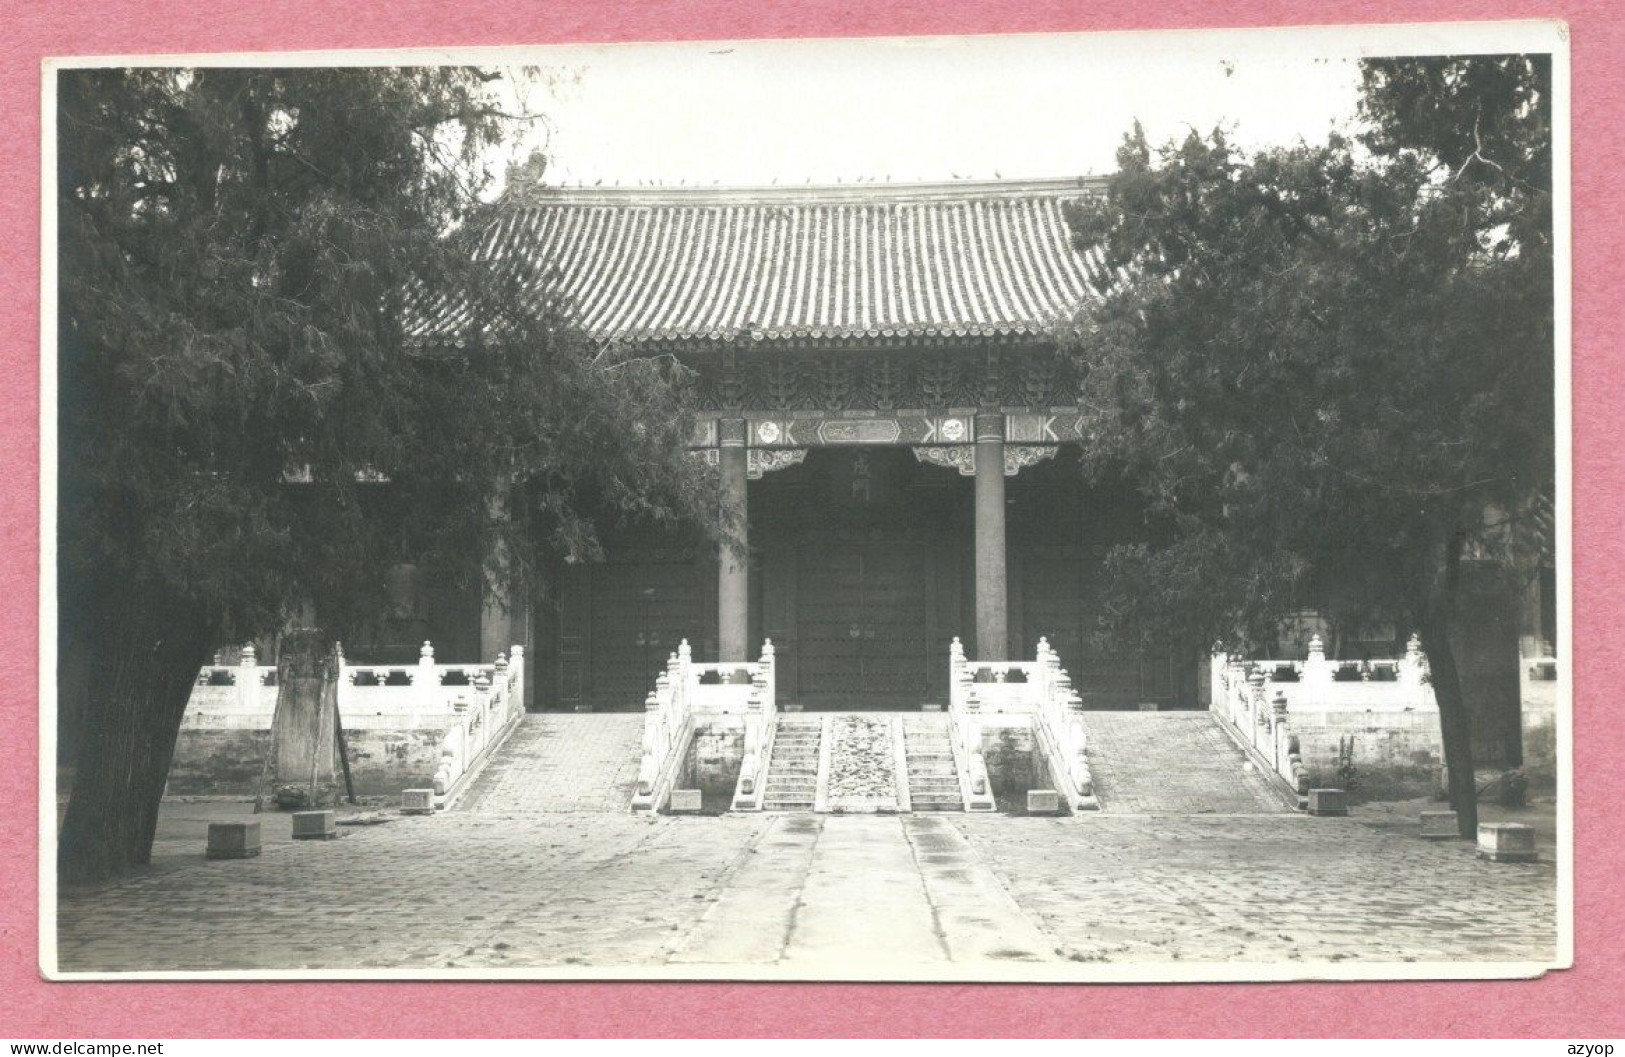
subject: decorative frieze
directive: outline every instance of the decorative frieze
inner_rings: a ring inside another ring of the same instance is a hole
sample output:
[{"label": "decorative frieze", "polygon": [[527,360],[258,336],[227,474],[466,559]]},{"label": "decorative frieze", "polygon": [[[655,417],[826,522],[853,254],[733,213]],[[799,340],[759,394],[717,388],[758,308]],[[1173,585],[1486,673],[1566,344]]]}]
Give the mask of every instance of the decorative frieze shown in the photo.
[{"label": "decorative frieze", "polygon": [[[966,444],[941,446],[914,446],[912,450],[917,460],[923,463],[957,470],[963,476],[974,476],[976,472],[976,454],[974,446]],[[1007,445],[1004,450],[1004,476],[1014,477],[1024,468],[1054,457],[1058,449],[1054,446],[1026,445]]]},{"label": "decorative frieze", "polygon": [[[746,474],[748,479],[759,479],[766,473],[782,470],[801,463],[805,460],[807,449],[753,449],[748,450]],[[707,449],[690,451],[689,455],[704,462],[710,469],[715,470],[720,464],[720,448],[713,447]]]},{"label": "decorative frieze", "polygon": [[1004,474],[1008,477],[1016,476],[1022,468],[1031,466],[1054,457],[1058,449],[1054,446],[1026,445],[1006,445],[1004,452]]},{"label": "decorative frieze", "polygon": [[714,356],[695,358],[689,384],[691,397],[702,411],[720,411],[752,409],[779,411],[813,410],[886,412],[898,408],[953,408],[987,406],[1046,408],[1076,404],[1079,374],[1074,365],[1045,348],[1001,351],[943,348],[871,350],[860,353],[779,350],[762,356],[742,356],[733,350]]},{"label": "decorative frieze", "polygon": [[973,446],[966,444],[948,446],[914,446],[912,451],[919,462],[957,470],[961,476],[975,476],[975,452]]},{"label": "decorative frieze", "polygon": [[902,435],[902,428],[896,419],[855,419],[851,420],[827,419],[819,422],[815,434],[820,444],[828,445],[879,444],[884,445],[897,443]]},{"label": "decorative frieze", "polygon": [[766,473],[778,471],[802,463],[807,455],[807,448],[768,450],[753,449],[748,452],[747,475],[748,479],[759,479]]}]

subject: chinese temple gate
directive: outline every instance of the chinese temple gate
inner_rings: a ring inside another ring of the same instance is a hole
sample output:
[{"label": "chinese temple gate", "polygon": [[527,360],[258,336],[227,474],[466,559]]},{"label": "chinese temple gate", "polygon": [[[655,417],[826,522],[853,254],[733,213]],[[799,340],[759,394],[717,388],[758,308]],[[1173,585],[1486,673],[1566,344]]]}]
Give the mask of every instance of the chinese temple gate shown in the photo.
[{"label": "chinese temple gate", "polygon": [[532,608],[485,606],[481,648],[528,637],[536,708],[640,709],[650,671],[686,636],[700,657],[743,661],[749,644],[770,636],[779,650],[781,696],[808,707],[913,707],[945,697],[945,649],[955,635],[978,657],[1024,656],[1042,634],[1055,646],[1086,700],[1108,705],[1194,700],[1198,658],[1112,654],[1093,647],[1091,601],[1104,551],[1150,531],[1130,488],[1087,488],[1074,462],[1085,437],[1075,376],[1054,350],[1053,331],[1096,295],[1099,265],[1074,247],[1064,212],[1098,184],[1068,180],[821,188],[512,191],[479,250],[493,259],[518,254],[547,262],[587,334],[678,358],[695,370],[702,420],[692,451],[716,467],[724,501],[744,513],[737,550],[636,530],[610,540],[605,563],[554,567],[555,590]]}]

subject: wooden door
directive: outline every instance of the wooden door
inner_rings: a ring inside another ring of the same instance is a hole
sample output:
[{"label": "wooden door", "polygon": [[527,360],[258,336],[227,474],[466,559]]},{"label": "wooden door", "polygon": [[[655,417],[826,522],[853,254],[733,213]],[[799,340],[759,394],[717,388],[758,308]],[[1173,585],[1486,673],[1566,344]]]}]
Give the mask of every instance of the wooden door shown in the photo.
[{"label": "wooden door", "polygon": [[659,673],[683,637],[693,633],[700,588],[694,563],[686,562],[639,562],[592,565],[590,577],[590,618],[589,699],[596,710],[633,710],[641,708]]},{"label": "wooden door", "polygon": [[797,590],[798,692],[804,703],[834,707],[918,704],[930,695],[929,643],[933,600],[929,551],[921,545],[866,542],[810,549],[800,554]]}]

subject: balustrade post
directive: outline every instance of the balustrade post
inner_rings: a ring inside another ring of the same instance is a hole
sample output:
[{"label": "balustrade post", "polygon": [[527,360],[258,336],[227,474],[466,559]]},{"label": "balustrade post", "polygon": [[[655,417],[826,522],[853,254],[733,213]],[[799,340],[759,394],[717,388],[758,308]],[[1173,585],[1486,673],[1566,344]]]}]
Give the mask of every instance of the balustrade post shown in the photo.
[{"label": "balustrade post", "polygon": [[513,712],[523,712],[526,706],[525,701],[526,684],[525,673],[525,647],[521,644],[515,644],[510,648],[508,674]]},{"label": "balustrade post", "polygon": [[1303,681],[1306,692],[1313,696],[1329,689],[1333,681],[1333,672],[1331,663],[1326,658],[1323,641],[1319,635],[1315,633],[1310,640],[1308,657],[1303,667]]},{"label": "balustrade post", "polygon": [[1221,642],[1215,640],[1210,651],[1210,708],[1228,712],[1227,701],[1229,657]]},{"label": "balustrade post", "polygon": [[765,708],[769,710],[776,708],[776,653],[772,642],[770,638],[765,639],[760,661],[760,670],[764,676],[765,692]]},{"label": "balustrade post", "polygon": [[500,694],[500,708],[494,709],[504,715],[510,712],[512,687],[508,674],[508,660],[505,652],[499,652],[494,665],[494,672],[492,680],[493,690],[493,705]]},{"label": "balustrade post", "polygon": [[1419,636],[1413,632],[1407,641],[1405,654],[1398,666],[1397,676],[1404,695],[1413,706],[1421,704],[1424,698],[1423,685],[1423,671],[1425,663]]},{"label": "balustrade post", "polygon": [[425,640],[421,648],[417,669],[413,677],[414,691],[422,711],[433,711],[437,708],[440,688],[433,647],[430,641]]},{"label": "balustrade post", "polygon": [[255,646],[250,641],[242,648],[235,680],[239,708],[245,712],[260,712],[261,683]]}]

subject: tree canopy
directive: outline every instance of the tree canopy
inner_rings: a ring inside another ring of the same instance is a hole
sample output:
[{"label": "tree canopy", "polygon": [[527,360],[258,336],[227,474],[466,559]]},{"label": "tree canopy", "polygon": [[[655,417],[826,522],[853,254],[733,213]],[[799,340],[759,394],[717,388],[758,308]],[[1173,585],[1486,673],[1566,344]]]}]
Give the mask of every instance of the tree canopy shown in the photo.
[{"label": "tree canopy", "polygon": [[1268,643],[1285,614],[1310,607],[1347,627],[1422,629],[1444,712],[1455,687],[1445,628],[1460,599],[1460,562],[1475,557],[1511,558],[1539,544],[1535,515],[1552,494],[1554,445],[1549,66],[1538,59],[1507,57],[1375,61],[1364,68],[1362,136],[1243,155],[1218,131],[1153,148],[1138,127],[1125,139],[1106,195],[1071,214],[1079,249],[1099,251],[1115,279],[1102,304],[1083,310],[1062,335],[1064,350],[1086,369],[1085,398],[1092,430],[1085,461],[1092,473],[1127,471],[1174,529],[1168,545],[1119,548],[1111,557],[1110,619],[1121,634],[1190,645],[1222,639],[1236,648]]},{"label": "tree canopy", "polygon": [[[546,504],[514,512],[566,553],[592,551],[595,511],[626,508],[668,517],[698,513],[704,496],[677,453],[689,421],[676,399],[671,365],[592,347],[567,327],[557,305],[516,293],[529,287],[523,262],[479,262],[465,233],[480,229],[492,155],[517,118],[501,112],[486,73],[468,69],[75,70],[62,75],[59,124],[61,481],[64,582],[156,580],[215,609],[238,639],[274,627],[293,596],[366,605],[381,567],[409,555],[465,577],[475,572],[493,530],[486,503],[506,478],[545,480]],[[460,348],[412,350],[405,337],[413,303],[462,301],[477,324]]]},{"label": "tree canopy", "polygon": [[[484,261],[475,253],[501,143],[524,116],[504,113],[493,74],[472,68],[76,69],[58,75],[59,569],[62,634],[104,667],[92,681],[90,733],[75,792],[90,797],[83,811],[116,810],[121,797],[155,804],[190,680],[210,649],[274,630],[304,601],[335,625],[377,606],[388,566],[409,559],[446,582],[473,583],[497,555],[518,568],[532,561],[537,539],[563,555],[591,555],[604,521],[625,516],[712,523],[712,488],[683,452],[693,421],[680,395],[680,367],[587,342],[522,260]],[[412,341],[413,323],[445,305],[458,306],[467,325],[438,347]],[[95,773],[112,769],[114,786],[91,798]],[[509,518],[496,517],[493,501],[513,492]],[[65,844],[82,814],[71,807]]]}]

